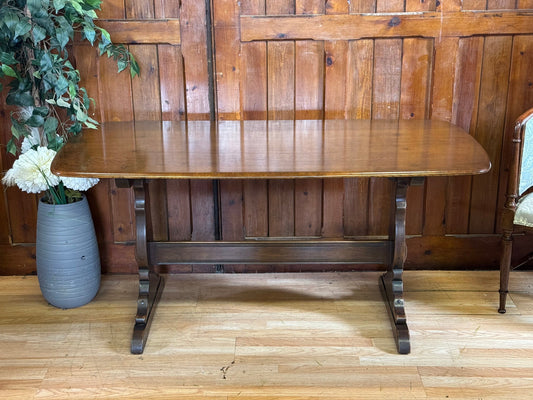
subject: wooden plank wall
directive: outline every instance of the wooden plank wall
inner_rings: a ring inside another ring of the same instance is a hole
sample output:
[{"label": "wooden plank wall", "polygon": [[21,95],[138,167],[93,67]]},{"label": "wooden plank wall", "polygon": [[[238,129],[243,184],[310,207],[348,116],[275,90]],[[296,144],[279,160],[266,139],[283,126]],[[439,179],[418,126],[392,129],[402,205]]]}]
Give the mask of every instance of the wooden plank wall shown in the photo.
[{"label": "wooden plank wall", "polygon": [[[208,119],[213,115],[219,120],[251,119],[412,118],[437,118],[451,121],[468,130],[487,149],[494,167],[489,174],[472,178],[431,178],[422,186],[408,189],[408,268],[469,268],[496,267],[498,258],[498,217],[507,178],[508,140],[514,119],[533,104],[533,2],[529,0],[429,0],[240,0],[182,1],[160,0],[105,0],[99,17],[116,42],[125,42],[141,64],[141,77],[132,80],[126,73],[116,74],[114,63],[96,57],[95,49],[81,43],[74,48],[76,62],[89,93],[96,101],[95,118],[101,121],[141,119]],[[302,180],[202,181],[156,181],[150,183],[154,237],[160,240],[202,240],[305,236],[335,238],[386,234],[391,183],[382,179],[335,179],[322,181]],[[101,248],[104,271],[133,272],[134,217],[129,206],[132,192],[114,187],[113,181],[102,181],[89,195]],[[24,274],[34,272],[36,198],[12,188],[3,189],[0,198],[0,274]],[[233,266],[226,266],[226,271],[287,270],[287,266]],[[1,109],[0,142],[7,143],[9,110]],[[172,266],[169,271],[215,271],[217,266],[186,266]],[[14,162],[2,146],[0,154],[3,171]],[[517,256],[526,251],[528,238],[518,238]],[[291,266],[290,269],[324,269],[328,266]]]}]

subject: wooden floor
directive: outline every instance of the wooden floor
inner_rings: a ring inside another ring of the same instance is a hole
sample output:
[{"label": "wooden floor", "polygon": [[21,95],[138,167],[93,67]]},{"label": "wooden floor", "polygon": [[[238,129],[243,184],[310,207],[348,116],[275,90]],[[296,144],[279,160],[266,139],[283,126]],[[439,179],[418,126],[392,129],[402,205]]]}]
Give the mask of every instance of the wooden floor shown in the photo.
[{"label": "wooden floor", "polygon": [[169,275],[144,355],[130,355],[129,347],[137,287],[136,276],[105,276],[98,297],[87,306],[72,310],[55,309],[41,298],[36,277],[0,277],[0,399],[7,399],[179,399],[398,399],[533,399],[533,272],[514,272],[511,276],[511,292],[507,315],[497,314],[498,272],[448,272],[410,271],[405,273],[407,313],[412,339],[412,354],[397,355],[388,318],[378,290],[378,272],[311,274]]}]

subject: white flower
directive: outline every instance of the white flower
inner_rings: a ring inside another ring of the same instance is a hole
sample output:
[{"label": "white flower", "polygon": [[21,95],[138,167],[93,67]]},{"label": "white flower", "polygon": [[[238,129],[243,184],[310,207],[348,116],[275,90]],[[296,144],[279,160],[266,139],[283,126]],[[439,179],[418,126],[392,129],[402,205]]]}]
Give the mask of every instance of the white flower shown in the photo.
[{"label": "white flower", "polygon": [[74,190],[85,191],[98,183],[100,179],[94,178],[87,178],[65,177],[60,177],[63,183],[66,187]]},{"label": "white flower", "polygon": [[38,140],[37,140],[32,136],[27,136],[26,138],[25,136],[21,144],[21,153],[25,153],[29,150],[34,146],[39,144]]},{"label": "white flower", "polygon": [[2,180],[3,183],[8,186],[15,184],[22,190],[31,193],[39,193],[59,184],[60,179],[51,173],[50,168],[51,163],[56,153],[55,151],[42,146],[39,146],[36,150],[30,149],[23,154],[14,162],[13,166],[6,174]]},{"label": "white flower", "polygon": [[11,170],[8,170],[2,179],[2,183],[6,186],[13,186],[16,184],[15,181],[15,173],[13,169],[9,169]]}]

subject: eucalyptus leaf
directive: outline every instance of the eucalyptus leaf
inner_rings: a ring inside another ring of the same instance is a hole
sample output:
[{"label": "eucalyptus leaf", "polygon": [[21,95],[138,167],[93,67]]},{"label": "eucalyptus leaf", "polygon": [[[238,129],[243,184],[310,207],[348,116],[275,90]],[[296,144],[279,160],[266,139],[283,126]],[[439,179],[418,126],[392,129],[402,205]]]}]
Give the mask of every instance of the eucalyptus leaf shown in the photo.
[{"label": "eucalyptus leaf", "polygon": [[66,0],[53,0],[53,5],[56,12],[56,13],[64,8],[66,3]]},{"label": "eucalyptus leaf", "polygon": [[53,117],[50,117],[45,120],[43,128],[46,135],[53,133],[55,134],[59,123],[58,122],[57,118]]},{"label": "eucalyptus leaf", "polygon": [[63,99],[64,98],[60,97],[57,100],[57,105],[61,107],[68,108],[70,108],[71,104]]},{"label": "eucalyptus leaf", "polygon": [[6,104],[11,105],[19,106],[23,107],[28,106],[33,106],[34,104],[34,99],[30,92],[13,91],[8,94],[6,98]]},{"label": "eucalyptus leaf", "polygon": [[95,29],[90,26],[85,25],[83,29],[84,35],[85,38],[92,44],[93,44],[96,37],[96,33]]},{"label": "eucalyptus leaf", "polygon": [[13,52],[1,52],[0,55],[0,63],[10,65],[17,64],[17,61],[15,57]]},{"label": "eucalyptus leaf", "polygon": [[85,113],[82,109],[78,108],[76,112],[76,119],[81,122],[86,122],[88,117],[87,113]]},{"label": "eucalyptus leaf", "polygon": [[9,31],[14,32],[18,23],[19,23],[20,19],[20,17],[16,14],[17,13],[6,11],[2,18],[2,22],[5,24]]},{"label": "eucalyptus leaf", "polygon": [[93,10],[100,10],[100,6],[102,2],[102,0],[85,0],[85,3],[90,6]]},{"label": "eucalyptus leaf", "polygon": [[39,127],[44,125],[44,119],[42,116],[38,115],[33,115],[25,121],[25,124],[31,127]]},{"label": "eucalyptus leaf", "polygon": [[6,148],[7,152],[13,155],[16,155],[17,151],[17,147],[13,138],[11,138],[8,142]]},{"label": "eucalyptus leaf", "polygon": [[16,27],[13,38],[16,39],[17,37],[26,35],[31,29],[31,25],[27,20],[23,19],[24,20],[20,20]]},{"label": "eucalyptus leaf", "polygon": [[88,121],[87,121],[84,123],[87,128],[93,129],[97,129],[97,125],[94,124]]},{"label": "eucalyptus leaf", "polygon": [[28,9],[33,17],[40,18],[46,15],[47,14],[47,10],[49,6],[49,1],[47,0],[27,0],[27,5]]},{"label": "eucalyptus leaf", "polygon": [[49,110],[48,107],[44,106],[40,107],[35,107],[33,110],[33,115],[38,115],[44,117],[48,115],[49,114]]},{"label": "eucalyptus leaf", "polygon": [[37,44],[46,38],[46,30],[42,27],[38,25],[34,25],[33,28],[32,32],[32,36],[34,44]]},{"label": "eucalyptus leaf", "polygon": [[77,0],[71,0],[70,3],[75,10],[79,13],[83,13],[83,11],[82,7]]},{"label": "eucalyptus leaf", "polygon": [[61,49],[63,49],[69,41],[69,39],[70,39],[67,31],[61,28],[57,28],[56,31],[56,38],[59,43]]},{"label": "eucalyptus leaf", "polygon": [[17,77],[17,73],[8,65],[4,64],[2,64],[1,68],[3,73],[7,76],[14,77],[16,78]]},{"label": "eucalyptus leaf", "polygon": [[17,139],[19,139],[25,135],[25,131],[21,131],[17,126],[13,125],[11,127],[11,132],[13,137]]}]

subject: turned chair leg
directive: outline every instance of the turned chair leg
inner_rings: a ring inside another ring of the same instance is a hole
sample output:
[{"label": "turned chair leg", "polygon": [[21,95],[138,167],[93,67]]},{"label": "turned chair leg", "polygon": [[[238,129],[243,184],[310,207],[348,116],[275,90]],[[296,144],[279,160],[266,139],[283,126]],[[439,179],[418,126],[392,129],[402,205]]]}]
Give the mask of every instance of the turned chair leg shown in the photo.
[{"label": "turned chair leg", "polygon": [[512,236],[510,233],[504,232],[502,239],[502,253],[500,261],[500,305],[498,311],[500,313],[506,313],[506,300],[508,292],[510,270],[511,266],[512,244]]}]

